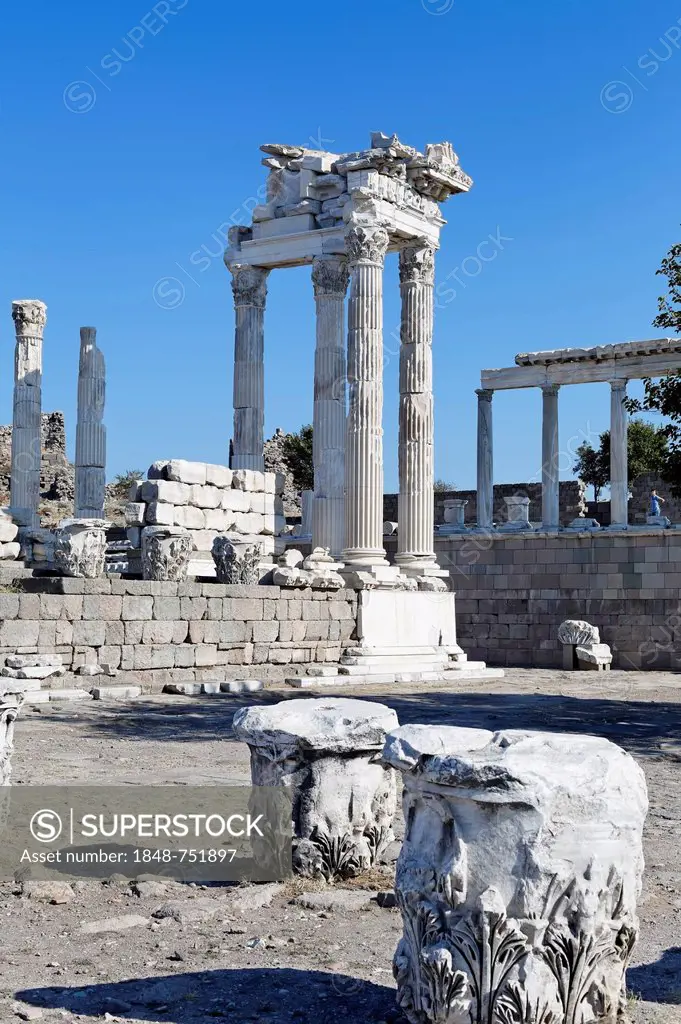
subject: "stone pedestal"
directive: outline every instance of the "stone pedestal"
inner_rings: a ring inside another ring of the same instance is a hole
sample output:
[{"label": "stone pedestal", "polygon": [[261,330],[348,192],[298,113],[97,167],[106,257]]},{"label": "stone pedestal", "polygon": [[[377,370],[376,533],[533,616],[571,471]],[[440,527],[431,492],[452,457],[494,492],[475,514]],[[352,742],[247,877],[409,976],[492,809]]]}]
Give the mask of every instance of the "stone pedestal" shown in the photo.
[{"label": "stone pedestal", "polygon": [[395,561],[403,572],[417,576],[438,565],[433,547],[434,523],[434,434],[432,372],[434,249],[428,246],[406,248],[400,252],[399,263],[401,297],[399,441],[398,455],[399,475],[398,519],[400,525]]},{"label": "stone pedestal", "polygon": [[465,525],[465,508],[468,503],[466,499],[445,499],[444,504],[444,524],[437,525],[437,533],[441,535],[456,534],[464,533],[467,529]]},{"label": "stone pedestal", "polygon": [[344,258],[337,256],[319,256],[313,260],[312,275],[316,307],[316,333],[313,429],[314,495],[311,530],[313,547],[328,547],[334,557],[340,556],[344,543],[344,490],[346,427],[346,365],[344,319],[344,303],[348,280],[347,264]]},{"label": "stone pedestal", "polygon": [[[0,692],[0,786],[9,786],[11,774],[11,757],[13,749],[14,724],[24,700],[24,692]],[[4,810],[0,805],[0,811]]]},{"label": "stone pedestal", "polygon": [[251,779],[254,786],[289,787],[293,803],[293,867],[300,874],[330,880],[354,876],[374,865],[393,838],[392,825],[396,804],[395,773],[379,761],[386,733],[397,726],[397,714],[384,705],[359,700],[335,699],[296,699],[269,706],[246,708],[236,713],[233,723],[235,736],[249,745],[251,756]]},{"label": "stone pedestal", "polygon": [[346,235],[346,246],[350,276],[350,291],[348,317],[348,360],[349,408],[347,422],[345,474],[345,546],[341,558],[349,569],[371,572],[374,567],[387,566],[382,540],[383,506],[383,435],[382,422],[383,400],[383,266],[388,244],[388,233],[381,226],[351,224]]},{"label": "stone pedestal", "polygon": [[103,356],[96,344],[96,329],[91,327],[83,327],[80,332],[80,352],[76,439],[75,496],[75,516],[81,518],[102,518],[104,513],[106,452],[106,429],[103,423],[105,399],[105,366]]},{"label": "stone pedestal", "polygon": [[478,529],[490,531],[493,527],[493,441],[492,408],[493,390],[485,389],[479,389],[475,391],[478,398],[477,445],[477,523]]},{"label": "stone pedestal", "polygon": [[559,385],[547,385],[542,388],[543,419],[542,424],[542,527],[546,530],[557,530],[560,525],[559,490],[559,444],[558,399]]},{"label": "stone pedestal", "polygon": [[106,530],[110,524],[104,519],[93,519],[71,518],[60,522],[55,532],[54,561],[57,571],[66,576],[94,579],[102,575],[104,571],[106,548]]},{"label": "stone pedestal", "polygon": [[141,530],[141,555],[143,579],[161,581],[186,581],[192,548],[191,537],[189,531],[179,527],[161,526],[149,526]]},{"label": "stone pedestal", "polygon": [[483,730],[415,725],[398,729],[387,738],[383,759],[402,772],[405,785],[403,803],[406,832],[396,871],[396,894],[405,929],[394,962],[399,1004],[412,1024],[519,1022],[523,1024],[617,1024],[626,1010],[625,973],[638,932],[636,909],[643,869],[642,832],[648,805],[643,771],[628,754],[606,740],[591,736],[507,731],[494,734]]},{"label": "stone pedestal", "polygon": [[506,507],[507,521],[499,526],[499,532],[519,532],[531,530],[532,527],[529,521],[529,515],[530,499],[525,496],[519,496],[504,497]]},{"label": "stone pedestal", "polygon": [[269,271],[262,268],[234,263],[229,266],[231,274],[236,319],[235,332],[233,399],[234,411],[234,432],[231,468],[264,471],[264,312],[266,297],[266,282]]},{"label": "stone pedestal", "polygon": [[213,540],[212,553],[218,582],[226,584],[245,584],[250,585],[259,583],[261,574],[259,567],[262,558],[261,545],[236,541],[225,535],[219,535]]},{"label": "stone pedestal", "polygon": [[627,381],[611,381],[610,475],[611,507],[611,528],[618,529],[626,528],[628,521],[628,480],[627,449],[628,419],[625,405]]},{"label": "stone pedestal", "polygon": [[33,529],[40,527],[38,510],[40,495],[41,445],[41,410],[42,358],[43,333],[46,322],[46,305],[39,300],[16,300],[11,304],[16,334],[11,463],[10,501],[12,516],[19,525]]}]

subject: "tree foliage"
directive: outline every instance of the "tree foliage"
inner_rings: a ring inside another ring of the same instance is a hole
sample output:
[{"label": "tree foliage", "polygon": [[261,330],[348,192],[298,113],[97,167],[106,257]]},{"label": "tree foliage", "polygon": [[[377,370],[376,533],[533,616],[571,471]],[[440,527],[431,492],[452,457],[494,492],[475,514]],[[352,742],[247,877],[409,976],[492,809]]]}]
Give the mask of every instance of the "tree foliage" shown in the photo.
[{"label": "tree foliage", "polygon": [[[681,373],[675,372],[656,380],[648,378],[644,380],[644,400],[628,399],[626,404],[630,412],[645,410],[657,412],[668,420],[660,429],[665,434],[666,446],[661,474],[670,484],[672,493],[676,496],[681,496]],[[667,293],[658,299],[658,314],[652,324],[659,329],[681,333],[681,243],[677,243],[670,248],[657,273],[667,279]]]},{"label": "tree foliage", "polygon": [[[658,427],[639,419],[629,421],[627,439],[627,473],[630,481],[644,473],[655,473],[663,476],[667,458],[667,436],[665,427]],[[576,450],[577,460],[572,469],[582,481],[594,487],[594,500],[598,502],[600,491],[610,482],[610,431],[604,431],[600,436],[598,450],[585,442]]]},{"label": "tree foliage", "polygon": [[132,469],[116,475],[111,486],[116,494],[122,496],[126,496],[133,482],[137,480],[144,480],[145,474],[142,470]]},{"label": "tree foliage", "polygon": [[436,478],[433,485],[435,493],[449,492],[456,491],[456,487],[455,483],[447,481],[441,478]]},{"label": "tree foliage", "polygon": [[302,426],[299,431],[285,435],[282,444],[282,454],[291,473],[296,487],[300,491],[313,489],[314,485],[313,452],[313,429],[312,424]]}]

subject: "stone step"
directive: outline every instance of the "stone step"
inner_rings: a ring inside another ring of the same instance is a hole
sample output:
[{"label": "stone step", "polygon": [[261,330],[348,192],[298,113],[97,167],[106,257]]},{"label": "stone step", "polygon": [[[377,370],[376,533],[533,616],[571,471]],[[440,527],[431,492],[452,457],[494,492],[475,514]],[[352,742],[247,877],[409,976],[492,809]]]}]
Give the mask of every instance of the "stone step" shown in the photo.
[{"label": "stone step", "polygon": [[43,689],[39,691],[31,691],[27,693],[25,702],[27,705],[51,702],[92,700],[92,694],[85,690],[73,688],[65,688],[61,689]]},{"label": "stone step", "polygon": [[441,673],[448,670],[449,662],[440,658],[429,659],[424,657],[419,657],[414,659],[393,657],[375,661],[369,658],[350,661],[341,660],[338,671],[340,675],[372,675],[376,674],[413,672],[430,672]]},{"label": "stone step", "polygon": [[170,683],[165,685],[162,692],[175,695],[194,696],[222,695],[227,694],[237,695],[242,693],[255,692],[264,688],[264,683],[260,680],[224,680],[222,681],[184,682]]},{"label": "stone step", "polygon": [[428,682],[476,681],[480,679],[504,678],[504,669],[481,668],[473,671],[458,670],[453,672],[448,670],[442,671],[408,671],[350,675],[344,674],[335,676],[315,677],[310,676],[286,678],[285,683],[295,688],[308,689],[327,687],[345,687],[359,685],[392,684]]}]

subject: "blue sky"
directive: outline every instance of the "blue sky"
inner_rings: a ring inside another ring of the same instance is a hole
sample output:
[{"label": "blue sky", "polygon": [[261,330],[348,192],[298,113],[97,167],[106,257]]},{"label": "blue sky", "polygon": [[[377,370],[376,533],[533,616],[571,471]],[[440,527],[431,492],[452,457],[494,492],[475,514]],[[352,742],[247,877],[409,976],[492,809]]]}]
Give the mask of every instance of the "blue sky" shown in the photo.
[{"label": "blue sky", "polygon": [[[267,0],[252,5],[224,0],[119,0],[114,4],[34,1],[5,7],[2,44],[3,218],[0,252],[3,370],[0,376],[0,422],[11,422],[12,298],[39,297],[49,304],[44,351],[44,409],[64,409],[73,451],[79,326],[94,325],[108,364],[109,475],[168,456],[224,462],[230,434],[233,319],[229,278],[219,254],[221,225],[247,220],[244,207],[265,180],[258,145],[280,140],[342,152],[368,146],[370,131],[396,132],[412,146],[450,139],[475,184],[471,194],[449,200],[436,273],[442,297],[435,327],[436,473],[462,487],[475,485],[476,398],[480,368],[510,365],[516,352],[656,336],[650,325],[664,282],[653,273],[679,233],[681,6],[661,0],[522,0],[347,0],[341,7],[305,0],[286,6]],[[311,420],[314,325],[310,272],[302,268],[271,274],[266,319],[266,430],[294,429]],[[495,474],[498,482],[534,479],[540,466],[540,394],[517,392],[495,397]],[[396,257],[389,258],[385,277],[385,422],[386,490],[396,487],[397,358],[391,334],[399,320]],[[561,392],[561,445],[566,451],[608,426],[608,385],[591,385]],[[478,269],[475,251],[489,235],[502,238],[497,257]],[[184,282],[184,297],[175,308],[161,308],[154,296],[170,296],[169,276]]]}]

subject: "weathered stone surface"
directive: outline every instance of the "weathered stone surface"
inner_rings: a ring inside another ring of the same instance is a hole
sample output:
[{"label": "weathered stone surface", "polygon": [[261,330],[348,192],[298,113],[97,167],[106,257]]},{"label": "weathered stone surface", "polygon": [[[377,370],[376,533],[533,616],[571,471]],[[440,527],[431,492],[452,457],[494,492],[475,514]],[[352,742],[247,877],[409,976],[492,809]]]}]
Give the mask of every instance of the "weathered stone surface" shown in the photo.
[{"label": "weathered stone surface", "polygon": [[77,412],[75,486],[75,516],[102,518],[104,514],[106,451],[106,429],[103,423],[106,385],[105,360],[96,343],[96,328],[84,327],[80,331],[80,351]]},{"label": "weathered stone surface", "polygon": [[7,544],[14,541],[18,533],[18,528],[11,519],[5,516],[0,516],[0,543]]},{"label": "weathered stone surface", "polygon": [[358,700],[338,699],[301,700],[297,699],[266,707],[246,708],[236,714],[233,725],[236,736],[248,744],[251,751],[251,772],[253,785],[290,787],[293,793],[294,869],[305,876],[349,877],[373,865],[393,837],[392,828],[396,797],[394,773],[376,761],[386,732],[398,721],[394,712],[383,705]]},{"label": "weathered stone surface", "polygon": [[188,531],[178,527],[152,526],[143,528],[141,537],[142,549],[142,574],[144,579],[162,581],[182,581],[186,579],[192,545],[191,538]]},{"label": "weathered stone surface", "polygon": [[636,900],[641,888],[643,825],[647,808],[646,784],[641,769],[625,751],[598,737],[510,731],[496,733],[450,727],[406,726],[388,735],[383,758],[403,773],[406,834],[397,865],[396,892],[405,928],[394,962],[399,1005],[413,1024],[435,1024],[447,1020],[487,1024],[492,1018],[545,1024],[594,1020],[615,1024],[626,1005],[624,975],[637,934]]},{"label": "weathered stone surface", "polygon": [[11,757],[13,749],[14,729],[14,724],[24,700],[24,694],[20,692],[0,692],[0,786],[6,786],[10,784],[11,768]]},{"label": "weathered stone surface", "polygon": [[61,521],[55,532],[54,562],[58,571],[67,576],[94,579],[102,575],[104,568],[106,549],[106,529],[109,525],[106,520],[73,518]]},{"label": "weathered stone surface", "polygon": [[257,584],[260,578],[258,568],[261,558],[261,550],[259,546],[235,541],[225,535],[218,535],[214,540],[212,546],[212,553],[218,582],[228,584]]},{"label": "weathered stone surface", "polygon": [[558,630],[558,639],[560,643],[572,645],[591,645],[600,643],[600,636],[598,628],[582,620],[565,620],[560,626]]},{"label": "weathered stone surface", "polygon": [[609,670],[612,660],[612,652],[610,648],[607,644],[599,643],[595,643],[590,645],[577,645],[575,649],[575,653],[579,666],[587,669],[600,671]]}]

